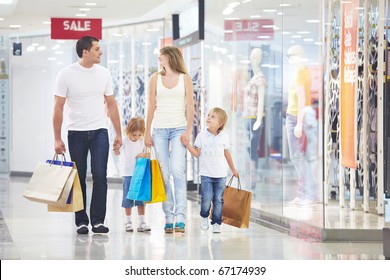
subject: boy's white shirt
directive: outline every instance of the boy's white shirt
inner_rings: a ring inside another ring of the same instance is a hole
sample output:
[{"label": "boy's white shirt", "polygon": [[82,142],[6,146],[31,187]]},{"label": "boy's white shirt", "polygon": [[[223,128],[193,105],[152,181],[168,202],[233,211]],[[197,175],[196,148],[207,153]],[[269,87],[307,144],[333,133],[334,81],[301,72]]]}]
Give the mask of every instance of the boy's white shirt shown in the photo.
[{"label": "boy's white shirt", "polygon": [[223,131],[216,135],[212,134],[207,130],[201,132],[198,134],[194,143],[194,147],[200,148],[201,152],[199,158],[199,174],[202,176],[206,176],[214,178],[221,178],[227,176],[228,164],[224,152],[230,148],[230,145],[228,135]]}]

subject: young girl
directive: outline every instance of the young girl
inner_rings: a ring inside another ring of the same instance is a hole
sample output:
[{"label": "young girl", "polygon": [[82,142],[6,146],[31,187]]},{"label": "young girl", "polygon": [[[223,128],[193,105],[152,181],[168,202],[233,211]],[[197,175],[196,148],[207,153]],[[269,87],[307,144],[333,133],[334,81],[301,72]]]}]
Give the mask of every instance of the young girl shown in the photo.
[{"label": "young girl", "polygon": [[[149,157],[149,153],[145,153],[143,136],[145,132],[145,121],[141,118],[135,117],[130,119],[126,127],[125,132],[126,137],[123,138],[123,144],[121,148],[121,173],[123,180],[123,192],[122,207],[125,208],[125,213],[126,217],[125,226],[126,231],[131,232],[133,231],[132,219],[131,218],[132,207],[137,206],[139,221],[139,225],[136,231],[141,232],[150,231],[151,229],[145,222],[144,216],[145,214],[145,203],[142,201],[138,201],[130,200],[126,198],[134,171],[136,160],[136,158],[143,157]],[[115,154],[119,156],[119,150],[114,150]]]},{"label": "young girl", "polygon": [[202,191],[201,196],[201,208],[200,212],[201,220],[201,228],[206,231],[209,227],[209,216],[212,201],[214,208],[211,222],[214,233],[221,233],[220,226],[222,222],[222,217],[223,197],[227,173],[227,163],[232,173],[236,177],[240,177],[233,163],[231,155],[229,151],[229,141],[228,136],[223,130],[227,120],[227,113],[222,109],[217,107],[210,110],[206,120],[207,130],[199,133],[196,137],[193,148],[187,139],[182,139],[183,143],[192,155],[199,158],[200,162],[200,170]]}]

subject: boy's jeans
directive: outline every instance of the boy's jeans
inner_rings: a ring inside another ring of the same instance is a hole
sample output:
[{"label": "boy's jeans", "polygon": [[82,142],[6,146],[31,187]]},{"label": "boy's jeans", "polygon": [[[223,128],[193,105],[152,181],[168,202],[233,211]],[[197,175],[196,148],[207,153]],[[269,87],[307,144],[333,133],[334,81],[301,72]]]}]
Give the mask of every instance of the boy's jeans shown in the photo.
[{"label": "boy's jeans", "polygon": [[205,176],[201,176],[201,188],[202,186],[201,195],[201,207],[200,216],[204,218],[209,217],[210,214],[211,202],[213,202],[213,207],[214,207],[212,215],[212,219],[211,224],[215,224],[215,223],[220,225],[222,222],[222,210],[224,202],[223,200],[223,196],[226,185],[226,177],[218,178],[213,178]]}]

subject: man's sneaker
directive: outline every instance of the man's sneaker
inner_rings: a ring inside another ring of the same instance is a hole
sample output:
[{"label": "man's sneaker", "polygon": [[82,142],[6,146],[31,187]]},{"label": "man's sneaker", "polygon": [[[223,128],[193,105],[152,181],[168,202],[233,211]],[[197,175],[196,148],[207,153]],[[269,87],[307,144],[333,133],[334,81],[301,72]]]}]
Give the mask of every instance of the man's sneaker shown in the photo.
[{"label": "man's sneaker", "polygon": [[89,230],[87,226],[88,225],[81,225],[76,229],[78,230],[76,230],[78,234],[88,234]]},{"label": "man's sneaker", "polygon": [[176,223],[175,226],[175,232],[184,233],[185,231],[185,224],[182,222],[178,223]]},{"label": "man's sneaker", "polygon": [[138,232],[144,232],[151,231],[151,229],[147,224],[143,222],[137,229]]},{"label": "man's sneaker", "polygon": [[167,233],[173,233],[173,224],[169,223],[170,224],[166,224],[164,228],[166,234]]},{"label": "man's sneaker", "polygon": [[209,226],[209,219],[210,218],[206,217],[207,218],[201,217],[201,221],[200,226],[202,230],[208,230]]},{"label": "man's sneaker", "polygon": [[221,233],[220,225],[216,223],[214,224],[213,225],[213,233]]},{"label": "man's sneaker", "polygon": [[126,232],[133,232],[133,226],[131,222],[127,222],[125,225],[125,228]]},{"label": "man's sneaker", "polygon": [[95,233],[107,233],[109,232],[109,228],[100,223],[100,224],[95,225],[92,227],[92,231]]}]

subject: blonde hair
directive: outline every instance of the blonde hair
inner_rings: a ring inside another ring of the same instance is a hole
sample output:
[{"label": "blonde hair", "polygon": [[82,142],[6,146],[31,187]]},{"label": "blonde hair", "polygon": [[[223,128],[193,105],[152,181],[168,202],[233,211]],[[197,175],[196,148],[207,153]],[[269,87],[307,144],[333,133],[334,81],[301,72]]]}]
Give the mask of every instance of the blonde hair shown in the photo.
[{"label": "blonde hair", "polygon": [[125,129],[125,133],[128,138],[133,132],[140,131],[143,136],[145,132],[145,122],[143,118],[138,117],[134,117],[130,119]]},{"label": "blonde hair", "polygon": [[215,107],[211,109],[210,112],[214,112],[218,117],[219,121],[221,124],[221,125],[218,129],[218,133],[223,130],[225,125],[226,125],[228,119],[228,115],[227,114],[223,109],[218,107]]},{"label": "blonde hair", "polygon": [[[187,74],[187,70],[185,66],[183,56],[181,52],[177,47],[171,46],[167,46],[160,49],[161,56],[162,55],[164,55],[168,57],[169,64],[171,69],[176,72],[180,73]],[[165,75],[166,71],[164,67],[160,72],[161,75]]]}]

